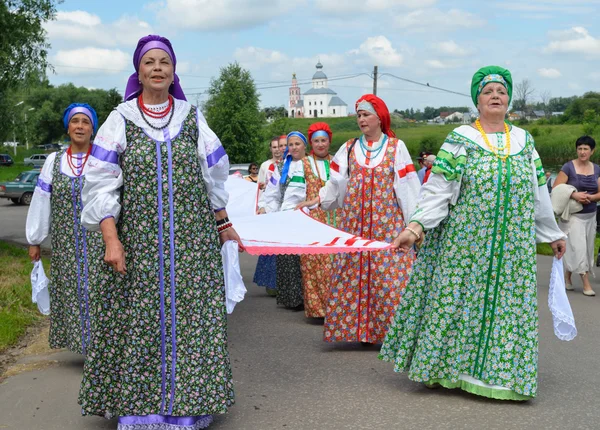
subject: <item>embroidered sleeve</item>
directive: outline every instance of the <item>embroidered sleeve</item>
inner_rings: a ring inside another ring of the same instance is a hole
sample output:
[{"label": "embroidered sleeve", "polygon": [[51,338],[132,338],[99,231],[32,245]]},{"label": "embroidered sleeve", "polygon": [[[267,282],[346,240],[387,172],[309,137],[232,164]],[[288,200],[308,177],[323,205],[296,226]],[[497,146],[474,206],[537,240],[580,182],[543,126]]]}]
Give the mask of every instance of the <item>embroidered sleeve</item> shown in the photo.
[{"label": "embroidered sleeve", "polygon": [[421,186],[417,173],[409,153],[404,143],[398,139],[396,150],[394,168],[396,173],[394,176],[394,191],[405,220],[409,219],[415,209]]},{"label": "embroidered sleeve", "polygon": [[330,176],[324,187],[319,192],[319,197],[322,209],[327,210],[333,210],[342,206],[345,197],[348,178],[348,147],[355,140],[349,140],[346,144],[342,145],[331,161],[330,166]]},{"label": "embroidered sleeve", "polygon": [[460,181],[466,165],[466,152],[463,146],[465,137],[453,131],[447,137],[444,143],[438,153],[432,169],[432,173],[435,174],[443,175],[447,181]]},{"label": "embroidered sleeve", "polygon": [[50,232],[51,212],[51,199],[53,176],[53,167],[57,154],[56,152],[49,155],[46,160],[38,177],[37,181],[27,215],[26,226],[26,237],[29,244],[34,245],[39,245],[46,239]]},{"label": "embroidered sleeve", "polygon": [[113,217],[117,220],[121,210],[120,199],[120,189],[123,184],[123,177],[120,165],[120,155],[126,148],[125,120],[118,111],[113,111],[99,130],[95,138],[88,162],[88,166],[85,176],[85,181],[82,193],[82,199],[84,206],[81,215],[82,226],[91,231],[100,231],[100,222],[109,217]]},{"label": "embroidered sleeve", "polygon": [[216,135],[209,127],[203,115],[197,107],[196,109],[198,132],[198,153],[202,169],[203,179],[211,202],[214,210],[225,208],[228,201],[228,195],[224,185],[229,173],[229,160],[225,149]]},{"label": "embroidered sleeve", "polygon": [[295,161],[291,175],[290,181],[287,187],[281,207],[281,211],[290,210],[294,210],[297,206],[299,204],[306,200],[306,185],[303,162],[301,161]]}]

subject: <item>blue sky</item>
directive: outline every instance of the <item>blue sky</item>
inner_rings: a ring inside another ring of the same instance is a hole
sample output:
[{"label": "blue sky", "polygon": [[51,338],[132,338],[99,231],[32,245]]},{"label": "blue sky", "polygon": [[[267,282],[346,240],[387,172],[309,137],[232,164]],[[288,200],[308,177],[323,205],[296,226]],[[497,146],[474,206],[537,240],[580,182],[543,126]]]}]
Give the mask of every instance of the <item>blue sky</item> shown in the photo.
[{"label": "blue sky", "polygon": [[[178,0],[152,1],[130,0],[77,1],[66,0],[60,4],[56,20],[45,25],[52,47],[49,57],[55,69],[49,80],[56,85],[68,82],[91,88],[116,88],[122,92],[127,78],[133,71],[131,57],[139,36],[159,34],[171,39],[178,59],[178,73],[189,100],[196,103],[206,100],[204,92],[221,68],[236,60],[251,72],[259,89],[263,106],[287,105],[288,84],[294,71],[301,82],[309,82],[319,58],[329,78],[344,78],[330,81],[329,85],[352,109],[355,100],[372,89],[371,73],[375,64],[380,72],[468,94],[471,76],[481,66],[495,64],[511,69],[515,83],[528,78],[536,90],[535,97],[580,95],[587,91],[600,91],[600,0],[531,0],[523,1],[351,0]],[[388,75],[379,78],[378,93],[392,109],[421,108],[440,105],[471,106],[470,98],[433,90],[396,79]],[[303,91],[311,88],[308,83],[301,86]]]}]

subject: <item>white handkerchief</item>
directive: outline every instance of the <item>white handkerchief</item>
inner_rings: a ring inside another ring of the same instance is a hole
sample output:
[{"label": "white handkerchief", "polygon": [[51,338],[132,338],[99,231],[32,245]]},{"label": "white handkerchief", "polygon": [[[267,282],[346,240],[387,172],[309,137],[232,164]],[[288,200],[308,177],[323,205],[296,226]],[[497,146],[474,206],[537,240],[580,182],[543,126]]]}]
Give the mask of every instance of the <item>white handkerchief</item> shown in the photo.
[{"label": "white handkerchief", "polygon": [[49,288],[49,279],[46,277],[43,266],[42,261],[38,259],[34,264],[31,274],[32,294],[32,302],[37,303],[38,309],[43,315],[50,315],[50,300],[48,286]]},{"label": "white handkerchief", "polygon": [[552,314],[554,330],[556,337],[561,340],[569,341],[575,338],[577,334],[574,318],[566,292],[562,259],[560,260],[554,258],[551,273],[548,300],[549,307]]},{"label": "white handkerchief", "polygon": [[238,242],[230,240],[224,243],[221,249],[223,263],[225,283],[226,308],[228,315],[232,313],[236,304],[242,301],[247,291],[242,278],[240,268],[239,261]]}]

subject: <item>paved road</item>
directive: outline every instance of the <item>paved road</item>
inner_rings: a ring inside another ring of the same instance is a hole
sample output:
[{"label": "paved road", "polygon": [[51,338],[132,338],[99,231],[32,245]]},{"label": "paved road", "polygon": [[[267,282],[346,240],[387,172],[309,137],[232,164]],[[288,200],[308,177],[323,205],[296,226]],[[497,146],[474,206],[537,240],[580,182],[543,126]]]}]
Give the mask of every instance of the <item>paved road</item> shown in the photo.
[{"label": "paved road", "polygon": [[[282,309],[259,288],[250,283],[256,258],[245,254],[241,259],[243,273],[249,292],[244,300],[230,317],[229,336],[237,402],[226,415],[217,417],[211,429],[286,430],[321,429],[396,429],[476,428],[497,429],[600,429],[600,409],[597,401],[600,384],[600,323],[599,314],[600,298],[586,298],[579,291],[569,294],[580,334],[573,342],[561,342],[554,337],[547,302],[548,277],[551,259],[545,256],[538,259],[540,316],[539,394],[535,400],[523,403],[492,401],[456,391],[442,389],[430,390],[392,371],[392,365],[377,360],[377,349],[356,344],[329,345],[322,342],[321,322],[306,319],[302,313]],[[64,351],[49,355],[34,355],[23,359],[20,363],[33,367],[57,363],[40,370],[31,370],[6,379],[0,387],[0,429],[57,430],[95,430],[116,428],[116,422],[94,417],[81,417],[76,401],[83,361],[79,356]],[[4,234],[5,207],[0,207],[0,239]],[[597,279],[593,284],[600,290]]]}]

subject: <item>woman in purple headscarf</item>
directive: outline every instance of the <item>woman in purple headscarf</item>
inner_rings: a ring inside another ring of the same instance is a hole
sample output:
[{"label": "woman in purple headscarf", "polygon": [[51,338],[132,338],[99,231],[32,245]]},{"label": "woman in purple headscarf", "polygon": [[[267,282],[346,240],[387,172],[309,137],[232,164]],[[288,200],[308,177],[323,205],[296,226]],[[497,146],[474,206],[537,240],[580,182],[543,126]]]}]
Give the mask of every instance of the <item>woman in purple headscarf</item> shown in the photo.
[{"label": "woman in purple headscarf", "polygon": [[96,325],[92,326],[92,336],[79,399],[84,414],[119,416],[119,430],[156,429],[182,430],[204,428],[210,424],[213,414],[225,413],[233,401],[231,370],[227,348],[224,285],[220,245],[228,240],[240,240],[228,219],[225,209],[228,197],[223,185],[228,175],[229,163],[225,150],[199,110],[186,101],[175,72],[176,58],[170,43],[166,38],[151,35],[140,39],[133,58],[135,70],[127,85],[124,103],[120,104],[99,130],[90,158],[90,168],[83,196],[82,224],[90,230],[101,230],[106,247],[105,261],[112,269],[99,274],[94,284],[105,299]]}]

